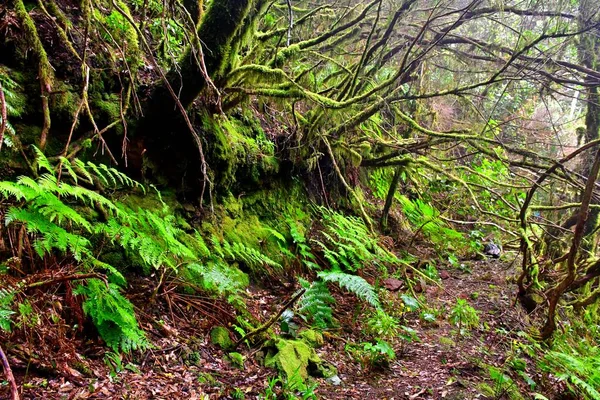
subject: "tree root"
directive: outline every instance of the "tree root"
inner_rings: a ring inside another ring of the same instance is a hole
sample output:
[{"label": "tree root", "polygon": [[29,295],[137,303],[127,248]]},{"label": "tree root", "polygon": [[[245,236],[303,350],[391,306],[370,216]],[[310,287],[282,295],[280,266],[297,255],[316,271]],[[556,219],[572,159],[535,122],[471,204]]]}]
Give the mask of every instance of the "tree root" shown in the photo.
[{"label": "tree root", "polygon": [[38,77],[40,81],[40,85],[43,117],[43,125],[40,137],[39,148],[43,151],[46,145],[49,131],[51,126],[51,122],[49,104],[49,96],[52,91],[52,86],[54,79],[53,69],[48,59],[47,54],[40,39],[34,22],[24,6],[23,0],[13,0],[13,4],[16,14],[22,25],[29,45],[32,47],[33,53],[38,62]]}]

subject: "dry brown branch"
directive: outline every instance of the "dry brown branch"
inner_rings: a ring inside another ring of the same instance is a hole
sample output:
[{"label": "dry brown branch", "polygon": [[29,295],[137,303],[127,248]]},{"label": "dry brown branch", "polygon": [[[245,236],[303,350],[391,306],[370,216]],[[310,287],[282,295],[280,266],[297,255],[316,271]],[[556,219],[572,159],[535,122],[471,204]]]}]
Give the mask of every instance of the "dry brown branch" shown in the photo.
[{"label": "dry brown branch", "polygon": [[1,117],[0,126],[0,149],[1,149],[3,142],[4,134],[6,130],[7,122],[7,109],[5,97],[1,82],[0,83],[0,119]]},{"label": "dry brown branch", "polygon": [[233,344],[233,350],[235,350],[240,344],[254,336],[264,332],[280,318],[284,311],[290,307],[305,293],[306,289],[302,289],[297,293],[285,303],[280,309],[277,314],[272,317],[264,324],[258,328],[248,333]]},{"label": "dry brown branch", "polygon": [[0,359],[2,363],[4,371],[6,378],[9,383],[11,390],[11,400],[19,400],[18,388],[7,358],[1,346],[0,347]]}]

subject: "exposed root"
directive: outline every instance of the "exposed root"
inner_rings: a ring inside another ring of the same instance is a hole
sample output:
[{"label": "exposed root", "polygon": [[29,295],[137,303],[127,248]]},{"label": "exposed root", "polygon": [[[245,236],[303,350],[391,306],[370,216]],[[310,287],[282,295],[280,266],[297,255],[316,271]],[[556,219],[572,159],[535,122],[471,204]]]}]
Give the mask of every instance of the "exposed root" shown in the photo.
[{"label": "exposed root", "polygon": [[34,22],[26,9],[22,0],[13,0],[13,4],[17,17],[21,22],[27,41],[31,47],[34,55],[38,63],[38,77],[40,81],[40,86],[43,117],[43,124],[40,136],[39,148],[43,151],[47,143],[48,135],[51,126],[51,122],[49,104],[49,96],[52,91],[52,86],[54,79],[53,69],[48,59],[47,54],[39,37],[37,29]]}]

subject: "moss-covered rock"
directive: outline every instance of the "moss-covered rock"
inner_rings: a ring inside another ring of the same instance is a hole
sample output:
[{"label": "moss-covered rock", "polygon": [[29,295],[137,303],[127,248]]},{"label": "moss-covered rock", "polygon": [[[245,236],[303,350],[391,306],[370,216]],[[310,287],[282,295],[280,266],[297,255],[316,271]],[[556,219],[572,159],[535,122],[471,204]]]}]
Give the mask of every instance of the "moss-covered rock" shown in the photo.
[{"label": "moss-covered rock", "polygon": [[299,338],[306,343],[312,347],[317,348],[324,344],[324,340],[323,335],[319,332],[311,329],[307,329],[300,332],[299,334]]},{"label": "moss-covered rock", "polygon": [[213,344],[217,345],[223,349],[228,349],[233,346],[233,342],[229,335],[229,331],[225,327],[221,326],[217,326],[212,329],[210,333],[211,341]]},{"label": "moss-covered rock", "polygon": [[311,347],[303,341],[299,340],[288,340],[280,338],[276,338],[267,343],[267,353],[265,357],[265,366],[275,368],[285,375],[288,381],[303,381],[309,377],[309,371],[317,371],[319,366],[323,362]]},{"label": "moss-covered rock", "polygon": [[240,369],[244,367],[245,357],[241,354],[237,352],[232,352],[228,354],[228,359],[231,363],[231,364]]}]

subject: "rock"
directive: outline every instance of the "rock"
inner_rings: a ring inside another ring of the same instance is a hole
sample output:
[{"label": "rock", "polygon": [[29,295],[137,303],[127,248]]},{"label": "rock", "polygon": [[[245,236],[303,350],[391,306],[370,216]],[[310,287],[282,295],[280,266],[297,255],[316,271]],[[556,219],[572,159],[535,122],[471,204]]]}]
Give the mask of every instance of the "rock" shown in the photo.
[{"label": "rock", "polygon": [[399,290],[404,286],[404,282],[398,279],[394,278],[388,278],[383,281],[383,287],[388,290],[394,292]]},{"label": "rock", "polygon": [[449,279],[452,276],[446,271],[444,270],[439,273],[440,278],[443,280]]},{"label": "rock", "polygon": [[483,252],[486,255],[495,258],[499,258],[501,254],[501,250],[500,247],[492,242],[485,244]]},{"label": "rock", "polygon": [[244,366],[245,357],[241,354],[237,352],[232,352],[228,354],[228,358],[232,365],[233,365],[238,368],[242,369]]},{"label": "rock", "polygon": [[223,349],[228,349],[234,344],[229,335],[229,331],[225,327],[221,326],[217,326],[212,329],[210,333],[211,342],[216,345],[217,345]]},{"label": "rock", "polygon": [[318,365],[324,363],[311,347],[304,342],[299,340],[288,340],[280,338],[275,338],[268,342],[265,346],[268,350],[265,359],[265,367],[273,367],[283,373],[289,382],[294,381],[303,381],[307,379],[309,375],[309,371],[318,371]]},{"label": "rock", "polygon": [[311,329],[307,329],[300,332],[299,334],[299,338],[306,343],[315,348],[321,347],[324,343],[324,339],[321,333]]},{"label": "rock", "polygon": [[341,385],[342,382],[338,375],[335,375],[331,377],[326,379],[326,383],[327,382],[334,386],[338,386]]}]

